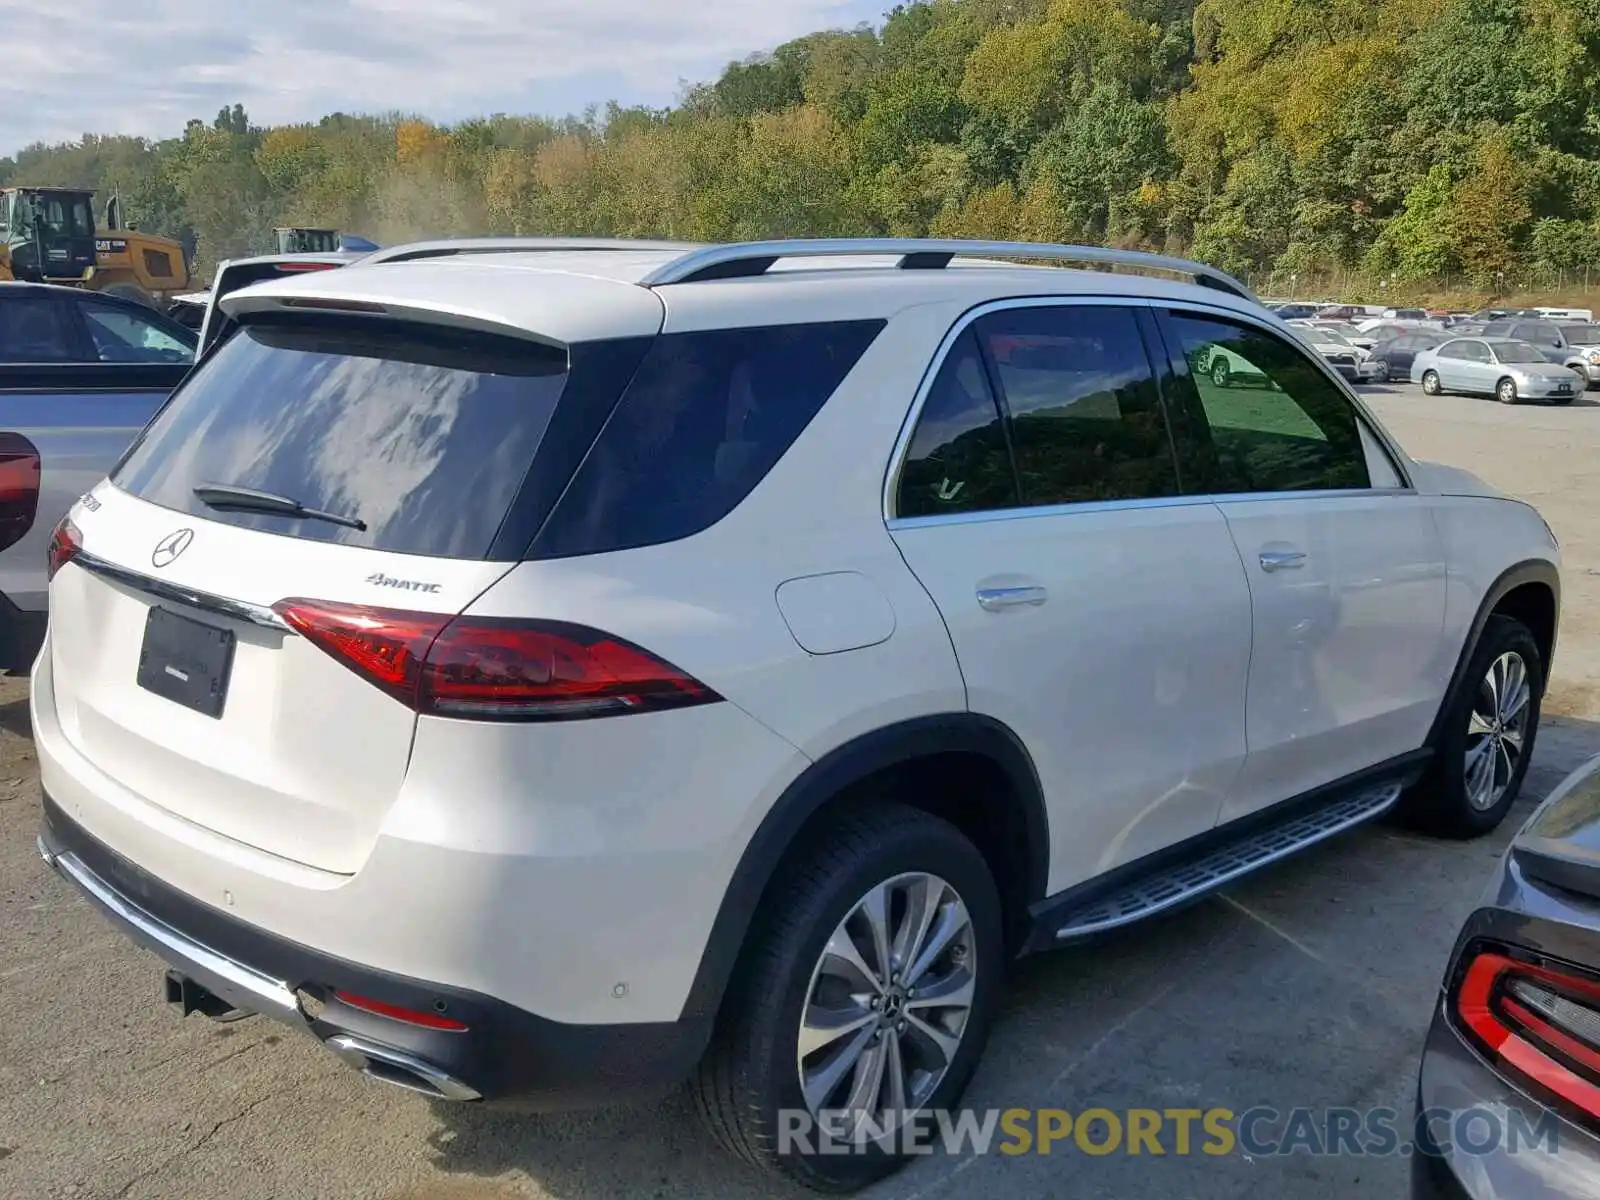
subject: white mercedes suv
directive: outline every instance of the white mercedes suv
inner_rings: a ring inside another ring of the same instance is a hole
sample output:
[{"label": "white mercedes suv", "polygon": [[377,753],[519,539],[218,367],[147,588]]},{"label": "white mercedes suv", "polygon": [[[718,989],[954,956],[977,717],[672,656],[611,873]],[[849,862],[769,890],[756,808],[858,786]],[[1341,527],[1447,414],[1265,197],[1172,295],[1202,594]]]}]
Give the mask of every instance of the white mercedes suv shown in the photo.
[{"label": "white mercedes suv", "polygon": [[[1514,802],[1531,754],[1558,621],[1558,547],[1537,512],[1462,472],[1410,460],[1327,366],[1229,277],[1193,262],[1081,247],[893,240],[679,247],[527,242],[307,273],[229,294],[227,332],[52,540],[49,634],[31,680],[48,861],[130,935],[166,960],[168,1000],[216,1018],[258,1013],[295,1025],[371,1076],[446,1100],[550,1106],[606,1102],[690,1082],[713,1131],[734,1152],[810,1186],[847,1191],[897,1167],[912,1118],[952,1108],[977,1066],[1007,960],[1133,923],[1392,809],[1447,837],[1489,832]],[[1204,367],[1220,354],[1242,366],[1221,386]]]}]

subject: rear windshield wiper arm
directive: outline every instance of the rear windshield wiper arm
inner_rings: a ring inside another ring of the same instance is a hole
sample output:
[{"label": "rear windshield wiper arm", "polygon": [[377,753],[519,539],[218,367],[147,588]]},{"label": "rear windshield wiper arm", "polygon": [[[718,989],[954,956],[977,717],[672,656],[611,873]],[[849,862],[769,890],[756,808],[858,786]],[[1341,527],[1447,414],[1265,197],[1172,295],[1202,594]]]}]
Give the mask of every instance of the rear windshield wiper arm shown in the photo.
[{"label": "rear windshield wiper arm", "polygon": [[218,484],[203,484],[193,488],[193,494],[209,507],[223,511],[244,511],[279,514],[298,518],[323,521],[361,531],[368,529],[365,522],[355,518],[308,507],[293,498],[273,493],[238,486]]}]

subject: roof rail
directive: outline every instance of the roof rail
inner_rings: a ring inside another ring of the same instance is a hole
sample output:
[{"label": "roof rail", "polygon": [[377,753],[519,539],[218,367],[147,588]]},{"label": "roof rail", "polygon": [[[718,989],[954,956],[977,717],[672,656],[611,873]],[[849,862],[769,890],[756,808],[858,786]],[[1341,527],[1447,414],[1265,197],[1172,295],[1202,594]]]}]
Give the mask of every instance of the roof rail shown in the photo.
[{"label": "roof rail", "polygon": [[704,244],[687,242],[597,238],[532,237],[480,237],[429,240],[384,248],[367,254],[360,259],[363,264],[410,261],[483,253],[621,251],[633,250],[690,252],[703,248]]},{"label": "roof rail", "polygon": [[1255,298],[1241,282],[1217,269],[1196,262],[1149,253],[1108,248],[1021,242],[997,242],[963,239],[849,238],[841,239],[799,239],[729,244],[693,249],[647,275],[640,283],[647,286],[760,276],[781,259],[815,257],[898,256],[900,269],[941,269],[958,257],[1063,262],[1169,273],[1188,277],[1198,284],[1254,302]]}]

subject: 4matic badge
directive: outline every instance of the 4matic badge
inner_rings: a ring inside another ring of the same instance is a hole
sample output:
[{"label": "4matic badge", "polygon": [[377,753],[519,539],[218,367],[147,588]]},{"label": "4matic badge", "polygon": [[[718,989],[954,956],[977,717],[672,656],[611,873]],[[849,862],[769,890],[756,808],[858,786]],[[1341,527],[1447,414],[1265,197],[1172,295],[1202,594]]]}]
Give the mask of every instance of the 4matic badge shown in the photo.
[{"label": "4matic badge", "polygon": [[376,586],[423,593],[433,594],[441,591],[441,584],[422,581],[399,579],[380,572],[367,577],[365,581],[370,584]]}]

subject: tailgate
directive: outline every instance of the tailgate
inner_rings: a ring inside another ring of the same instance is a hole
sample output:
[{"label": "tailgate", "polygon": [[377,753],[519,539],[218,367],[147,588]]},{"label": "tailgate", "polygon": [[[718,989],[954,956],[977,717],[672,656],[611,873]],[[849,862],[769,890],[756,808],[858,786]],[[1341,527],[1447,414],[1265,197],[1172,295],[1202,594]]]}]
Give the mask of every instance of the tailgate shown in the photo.
[{"label": "tailgate", "polygon": [[405,777],[416,713],[286,627],[271,625],[271,605],[288,597],[328,598],[426,612],[456,614],[508,569],[506,564],[432,559],[310,542],[188,517],[101,486],[98,510],[77,515],[85,549],[52,581],[51,647],[56,709],[66,738],[96,767],[148,802],[203,827],[284,858],[332,872],[353,873],[362,863]]},{"label": "tailgate", "polygon": [[[501,549],[542,469],[538,452],[567,384],[566,349],[409,324],[316,320],[237,331],[195,370],[103,485],[73,511],[77,556],[65,555],[51,585],[51,651],[56,705],[65,735],[90,763],[126,789],[183,819],[275,855],[330,872],[353,873],[363,863],[406,776],[415,724],[416,691],[405,682],[440,628],[508,570],[518,553]],[[393,618],[412,631],[407,641],[385,643],[376,631]],[[304,600],[287,618],[272,606]]]}]

